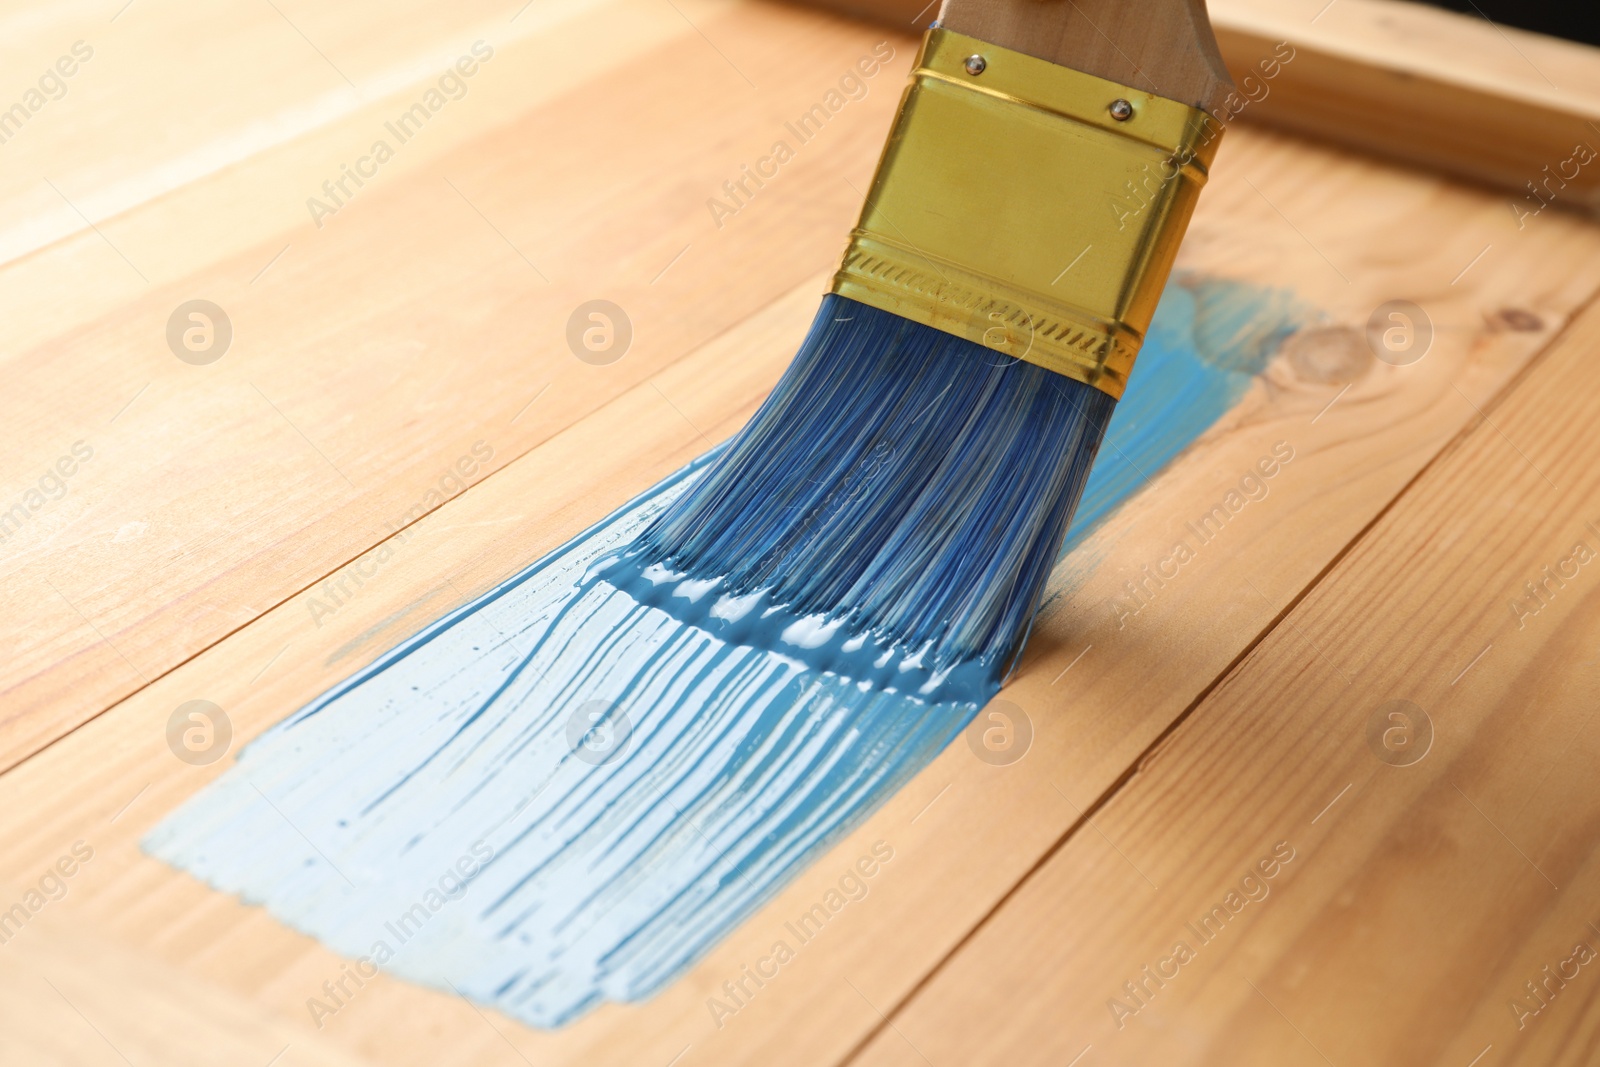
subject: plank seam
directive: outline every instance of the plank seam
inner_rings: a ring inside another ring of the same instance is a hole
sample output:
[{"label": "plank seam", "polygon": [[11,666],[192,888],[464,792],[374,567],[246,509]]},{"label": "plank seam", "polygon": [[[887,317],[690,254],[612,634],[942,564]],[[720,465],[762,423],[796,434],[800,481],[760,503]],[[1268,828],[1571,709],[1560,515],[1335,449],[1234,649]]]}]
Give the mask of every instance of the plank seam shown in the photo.
[{"label": "plank seam", "polygon": [[1524,363],[1481,408],[1479,419],[1465,423],[1305,585],[1265,627],[1206,685],[1190,704],[1153,738],[1122,772],[949,950],[889,1009],[837,1063],[841,1067],[854,1063],[883,1031],[893,1024],[913,1000],[1043,867],[1054,858],[1077,833],[1156,758],[1177,731],[1281,624],[1370,534],[1430,471],[1461,448],[1468,439],[1488,424],[1487,416],[1495,411],[1548,360],[1549,354],[1565,341],[1580,319],[1600,306],[1600,289],[1595,290],[1574,308],[1559,330]]},{"label": "plank seam", "polygon": [[375,542],[365,545],[348,558],[297,588],[238,626],[224,633],[122,695],[60,734],[0,767],[0,776],[8,773],[139,694],[149,687],[250,626],[254,625],[376,548],[440,511],[450,503],[465,498],[466,494],[487,484],[495,477],[544,446],[616,404],[622,403],[637,391],[650,387],[662,374],[756,319],[793,294],[798,285],[790,285],[776,297],[704,339],[688,347],[679,355],[662,364],[655,373],[576,418],[515,455],[502,466],[403,526],[397,527]]}]

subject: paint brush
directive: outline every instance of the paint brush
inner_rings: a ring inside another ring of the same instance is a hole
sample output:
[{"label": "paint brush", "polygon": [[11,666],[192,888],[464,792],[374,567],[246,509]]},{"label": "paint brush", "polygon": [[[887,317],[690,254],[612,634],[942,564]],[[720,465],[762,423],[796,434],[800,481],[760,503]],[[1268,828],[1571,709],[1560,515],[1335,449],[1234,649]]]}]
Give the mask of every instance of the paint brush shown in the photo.
[{"label": "paint brush", "polygon": [[[992,696],[1021,647],[1097,447],[1145,331],[1221,130],[1201,109],[1224,85],[1199,4],[1076,0],[987,5],[951,0],[925,42],[844,260],[793,365],[742,432],[567,545],[431,624],[255,741],[234,768],[144,839],[146,850],[249,900],[356,961],[499,1009],[536,1026],[560,1026],[605,1001],[635,1001],[662,989],[936,756]],[[755,967],[783,966],[847,900],[831,888]],[[719,1029],[761,986],[742,971],[706,1002]],[[890,841],[845,869],[854,884],[895,855]],[[344,1002],[307,1003],[316,1022]]]},{"label": "paint brush", "polygon": [[860,682],[944,697],[986,694],[1016,661],[1115,403],[1121,395],[1218,144],[1223,123],[1211,114],[1231,88],[1201,0],[946,0],[923,42],[843,261],[794,362],[752,419],[726,446],[711,469],[630,547],[604,565],[605,578],[636,597],[730,640],[773,647]]}]

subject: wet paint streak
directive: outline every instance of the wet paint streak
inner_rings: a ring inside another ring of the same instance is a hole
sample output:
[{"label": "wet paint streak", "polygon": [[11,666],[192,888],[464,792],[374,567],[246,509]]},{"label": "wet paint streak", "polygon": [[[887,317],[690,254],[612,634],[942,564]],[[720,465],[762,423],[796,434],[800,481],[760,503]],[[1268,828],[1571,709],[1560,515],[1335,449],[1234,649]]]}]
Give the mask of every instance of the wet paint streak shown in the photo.
[{"label": "wet paint streak", "polygon": [[[602,1002],[641,1000],[670,982],[933,759],[999,688],[993,681],[906,691],[816,668],[804,655],[737,643],[736,631],[717,636],[609,583],[596,563],[626,544],[706,471],[709,453],[554,553],[430,626],[257,739],[230,770],[162,822],[142,843],[149,853],[265,910],[352,959],[368,958],[387,972],[488,1005],[535,1026],[557,1027]],[[1233,404],[1297,313],[1283,294],[1191,278],[1169,288],[1075,530],[1079,538]]]},{"label": "wet paint streak", "polygon": [[1080,544],[1100,523],[1239,400],[1285,338],[1317,316],[1288,291],[1267,289],[1203,276],[1177,275],[1166,289],[1132,373],[1124,398],[1119,402],[1063,548],[1063,554]]}]

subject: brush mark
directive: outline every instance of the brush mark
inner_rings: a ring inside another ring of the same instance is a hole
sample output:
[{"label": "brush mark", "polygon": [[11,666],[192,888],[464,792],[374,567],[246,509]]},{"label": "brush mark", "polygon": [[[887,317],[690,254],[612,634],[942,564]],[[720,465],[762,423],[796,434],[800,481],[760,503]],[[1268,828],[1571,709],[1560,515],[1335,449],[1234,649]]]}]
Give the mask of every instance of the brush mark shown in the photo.
[{"label": "brush mark", "polygon": [[[587,571],[598,558],[626,542],[703,473],[707,455],[553,554],[442,619],[253,742],[229,771],[164,821],[142,842],[146,851],[270,912],[349,957],[381,959],[384,970],[446,992],[451,981],[469,998],[536,1026],[558,1026],[603,1001],[642,999],[672,979],[929,762],[977,711],[978,701],[930,702],[905,693],[869,691],[782,654],[729,644],[637,602]],[[624,758],[598,763],[585,761],[571,743],[573,711],[596,699],[620,706],[632,720]],[[472,875],[439,880],[480,839],[494,856]],[[475,624],[484,615],[512,638],[519,654]]]},{"label": "brush mark", "polygon": [[331,666],[335,663],[359,650],[379,634],[409,616],[443,592],[444,586],[437,586],[422,595],[403,608],[387,616],[365,629],[350,640],[332,651],[324,661],[324,666]]},{"label": "brush mark", "polygon": [[[605,1001],[641,1001],[671,982],[935,758],[999,688],[981,677],[929,688],[848,679],[766,636],[763,647],[654,606],[640,589],[612,586],[599,564],[625,546],[706,474],[720,447],[668,478],[561,548],[427,627],[248,745],[232,768],[165,819],[142,842],[145,851],[319,939],[346,957],[371,959],[388,972],[542,1027],[559,1027]],[[1282,296],[1233,284],[1170,286],[1135,374],[1141,378],[1111,425],[1117,444],[1097,470],[1075,530],[1077,540],[1143,484],[1131,464],[1155,471],[1232,405],[1270,353],[1265,342],[1240,355],[1240,338],[1277,336],[1285,328]]]},{"label": "brush mark", "polygon": [[1179,274],[1168,284],[1133,370],[1123,399],[1119,402],[1065,542],[1062,555],[1077,547],[1153,474],[1167,464],[1239,401],[1287,337],[1317,316],[1289,292],[1200,275]]}]

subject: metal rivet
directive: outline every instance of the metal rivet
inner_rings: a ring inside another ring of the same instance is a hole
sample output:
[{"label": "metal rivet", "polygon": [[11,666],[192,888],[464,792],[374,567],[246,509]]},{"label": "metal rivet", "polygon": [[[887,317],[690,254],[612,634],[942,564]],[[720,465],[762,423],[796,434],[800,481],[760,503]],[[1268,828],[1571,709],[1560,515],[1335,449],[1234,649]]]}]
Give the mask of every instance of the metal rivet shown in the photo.
[{"label": "metal rivet", "polygon": [[1117,99],[1110,106],[1109,110],[1112,117],[1118,121],[1125,121],[1133,116],[1134,110],[1130,102],[1125,99]]},{"label": "metal rivet", "polygon": [[986,68],[987,64],[983,56],[975,54],[966,58],[964,65],[965,70],[971,75],[976,76],[982,74]]}]

